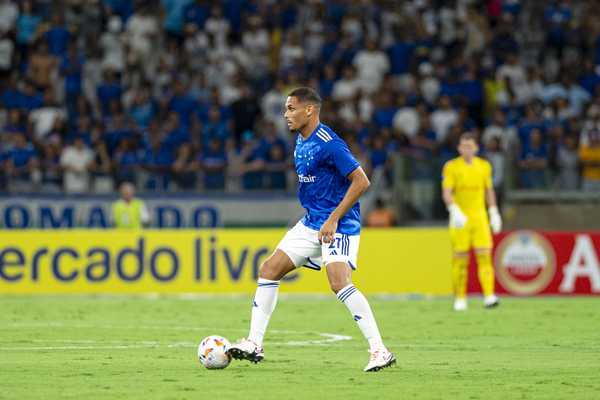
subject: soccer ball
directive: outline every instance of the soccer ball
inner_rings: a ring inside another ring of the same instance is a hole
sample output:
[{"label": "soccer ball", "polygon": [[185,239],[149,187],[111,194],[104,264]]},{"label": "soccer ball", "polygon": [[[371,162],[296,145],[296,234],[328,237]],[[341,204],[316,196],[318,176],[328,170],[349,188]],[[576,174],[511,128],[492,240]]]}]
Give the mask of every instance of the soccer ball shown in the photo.
[{"label": "soccer ball", "polygon": [[223,337],[215,335],[211,335],[202,340],[198,347],[198,358],[201,364],[208,369],[221,369],[225,368],[229,365],[231,358],[227,353],[227,351],[231,346],[229,341]]}]

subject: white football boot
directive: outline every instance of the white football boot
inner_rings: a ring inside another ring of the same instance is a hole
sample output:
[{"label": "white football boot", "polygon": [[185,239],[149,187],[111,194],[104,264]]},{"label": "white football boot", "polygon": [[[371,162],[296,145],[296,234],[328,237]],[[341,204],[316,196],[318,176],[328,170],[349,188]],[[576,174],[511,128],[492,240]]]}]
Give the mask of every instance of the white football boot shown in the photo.
[{"label": "white football boot", "polygon": [[263,348],[259,346],[254,342],[245,338],[243,338],[235,343],[227,350],[227,354],[231,356],[232,358],[240,360],[247,360],[254,363],[258,363],[264,359],[264,352]]},{"label": "white football boot", "polygon": [[455,311],[466,311],[467,309],[467,300],[464,298],[457,298],[454,300],[454,304],[453,307]]},{"label": "white football boot", "polygon": [[489,295],[491,296],[486,296],[484,299],[484,307],[488,309],[494,308],[498,306],[499,306],[499,300],[497,296],[495,295]]},{"label": "white football boot", "polygon": [[370,358],[368,363],[366,367],[364,368],[364,372],[374,372],[382,370],[382,369],[393,365],[396,363],[396,359],[393,353],[388,350],[384,348],[382,349],[371,352]]}]

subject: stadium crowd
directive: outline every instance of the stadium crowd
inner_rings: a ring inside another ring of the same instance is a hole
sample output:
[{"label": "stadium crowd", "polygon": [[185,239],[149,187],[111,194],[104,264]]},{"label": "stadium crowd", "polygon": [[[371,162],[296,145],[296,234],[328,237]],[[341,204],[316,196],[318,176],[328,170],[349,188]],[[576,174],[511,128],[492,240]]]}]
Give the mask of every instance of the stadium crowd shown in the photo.
[{"label": "stadium crowd", "polygon": [[304,2],[285,0],[87,0],[0,0],[0,139],[1,187],[11,191],[111,192],[123,181],[136,182],[140,190],[209,190],[294,189],[290,174],[292,141],[282,116],[287,91],[304,84],[318,89],[325,101],[321,119],[342,135],[370,174],[377,170],[390,177],[392,154],[408,158],[412,198],[422,216],[429,217],[441,163],[456,155],[457,136],[468,130],[480,136],[481,152],[494,166],[494,184],[499,192],[506,186],[528,189],[550,188],[600,190],[600,3],[595,1],[457,0],[356,1],[344,0],[311,0]]}]

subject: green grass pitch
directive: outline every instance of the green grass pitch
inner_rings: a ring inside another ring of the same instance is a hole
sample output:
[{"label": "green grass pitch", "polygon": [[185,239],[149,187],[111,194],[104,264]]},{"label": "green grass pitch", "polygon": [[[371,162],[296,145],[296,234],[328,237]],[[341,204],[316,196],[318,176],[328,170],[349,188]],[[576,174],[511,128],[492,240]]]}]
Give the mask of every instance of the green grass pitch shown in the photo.
[{"label": "green grass pitch", "polygon": [[453,313],[450,300],[388,300],[373,298],[371,302],[387,345],[397,354],[398,366],[375,373],[362,373],[368,357],[363,338],[345,307],[333,298],[282,297],[275,312],[265,341],[266,359],[258,365],[235,361],[225,370],[209,371],[200,366],[196,358],[196,345],[206,335],[219,334],[233,340],[247,334],[251,297],[186,299],[167,297],[154,299],[129,297],[50,296],[46,297],[0,296],[0,399],[367,399],[600,399],[600,301],[595,298],[562,298],[502,299],[501,308],[484,311],[479,299],[472,299],[466,313]]}]

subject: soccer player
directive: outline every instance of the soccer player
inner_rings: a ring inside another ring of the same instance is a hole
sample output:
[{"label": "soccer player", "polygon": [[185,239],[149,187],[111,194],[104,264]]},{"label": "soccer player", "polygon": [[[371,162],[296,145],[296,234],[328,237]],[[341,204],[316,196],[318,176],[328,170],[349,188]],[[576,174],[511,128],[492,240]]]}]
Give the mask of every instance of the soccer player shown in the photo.
[{"label": "soccer player", "polygon": [[[463,311],[467,309],[466,293],[469,252],[473,246],[476,256],[479,279],[484,296],[484,306],[489,309],[499,305],[499,301],[494,292],[494,272],[491,259],[492,239],[490,227],[494,233],[501,231],[502,221],[496,203],[496,198],[492,183],[492,168],[489,162],[476,156],[478,147],[475,136],[470,133],[463,133],[460,138],[458,149],[460,156],[448,161],[444,166],[442,179],[443,199],[449,212],[449,223],[452,249],[453,253],[452,264],[452,277],[455,297],[454,306],[455,311]],[[486,202],[489,208],[486,214]]]},{"label": "soccer player", "polygon": [[396,363],[395,356],[384,345],[376,321],[366,298],[352,283],[352,270],[356,269],[360,234],[360,210],[358,199],[366,190],[370,183],[362,168],[350,152],[345,142],[328,127],[320,122],[319,115],[322,100],[312,88],[301,87],[292,91],[286,100],[284,117],[291,132],[298,133],[294,152],[295,166],[299,182],[298,196],[301,204],[306,210],[305,216],[292,228],[288,231],[273,253],[261,266],[252,310],[249,336],[233,345],[228,352],[234,359],[244,359],[257,363],[264,359],[263,339],[269,320],[276,304],[280,280],[288,273],[301,266],[319,270],[324,263],[331,288],[339,300],[346,305],[370,346],[370,358],[364,372],[377,371]]}]

